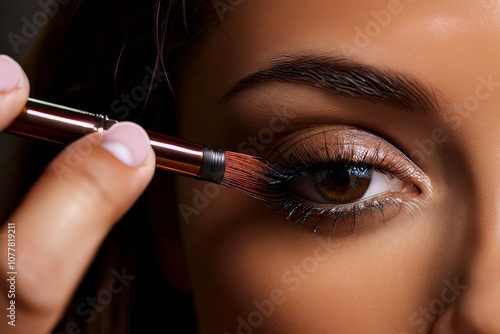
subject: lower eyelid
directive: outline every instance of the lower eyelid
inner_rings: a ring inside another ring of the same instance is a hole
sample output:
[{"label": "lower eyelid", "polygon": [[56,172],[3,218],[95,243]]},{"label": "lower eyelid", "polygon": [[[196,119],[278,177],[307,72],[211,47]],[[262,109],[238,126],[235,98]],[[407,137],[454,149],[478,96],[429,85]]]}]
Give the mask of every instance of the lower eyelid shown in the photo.
[{"label": "lower eyelid", "polygon": [[[407,201],[400,196],[396,197],[389,196],[384,198],[375,197],[375,199],[347,205],[341,205],[334,208],[325,208],[317,207],[315,212],[311,213],[303,220],[304,212],[308,210],[306,204],[303,209],[295,211],[295,213],[286,218],[302,229],[309,230],[323,234],[332,234],[336,236],[343,234],[348,234],[372,227],[375,225],[387,222],[396,216]],[[325,213],[318,210],[323,210],[332,211],[329,213]]]}]

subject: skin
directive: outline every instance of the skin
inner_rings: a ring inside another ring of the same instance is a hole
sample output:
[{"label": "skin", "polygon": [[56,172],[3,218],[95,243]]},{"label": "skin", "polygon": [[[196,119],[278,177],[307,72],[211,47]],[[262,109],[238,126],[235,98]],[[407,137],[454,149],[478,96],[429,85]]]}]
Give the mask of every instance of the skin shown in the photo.
[{"label": "skin", "polygon": [[[315,235],[307,225],[302,231],[260,202],[223,188],[202,210],[185,220],[180,216],[190,277],[174,277],[179,286],[190,279],[197,308],[201,333],[420,333],[499,333],[500,274],[499,139],[500,71],[497,66],[500,47],[500,18],[498,1],[404,1],[385,27],[356,52],[341,53],[342,42],[355,46],[356,29],[375,19],[369,13],[389,9],[388,1],[244,1],[220,20],[184,54],[173,79],[181,110],[180,136],[233,150],[271,125],[273,115],[281,119],[286,128],[273,134],[275,139],[303,132],[304,128],[338,130],[340,126],[360,127],[381,137],[412,158],[424,177],[410,176],[408,182],[419,186],[420,194],[400,195],[403,205],[386,208],[386,220],[364,218],[356,232],[333,236],[326,223]],[[153,175],[154,153],[138,168],[125,167],[94,140],[94,149],[63,183],[48,169],[9,219],[16,222],[17,233],[24,237],[17,247],[18,267],[16,308],[19,321],[14,329],[0,321],[0,331],[14,333],[47,333],[56,324],[104,237],[145,188]],[[230,87],[242,78],[268,65],[277,56],[305,52],[344,57],[369,66],[406,73],[436,92],[439,104],[436,115],[406,114],[396,108],[351,98],[342,98],[308,86],[274,83],[241,92],[228,101],[220,101]],[[5,129],[24,104],[29,93],[29,80],[24,74],[20,88],[0,93],[0,130]],[[176,189],[178,204],[193,205],[194,190],[215,190],[200,182],[179,177]],[[447,140],[434,144],[434,152],[425,154],[420,143],[428,142],[437,128],[442,130]],[[476,110],[456,109],[476,94],[479,100]],[[1,284],[0,308],[5,309],[8,286]],[[0,275],[7,273],[6,261],[0,261]],[[480,78],[491,78],[494,83],[486,88]],[[273,141],[266,150],[279,149]],[[0,257],[7,257],[2,245]],[[65,158],[66,150],[55,161]],[[6,234],[5,224],[0,233]]]},{"label": "skin", "polygon": [[[304,127],[335,129],[342,125],[364,128],[388,141],[412,158],[429,182],[414,181],[422,191],[419,195],[404,199],[404,204],[384,221],[380,217],[351,233],[331,238],[332,232],[327,224],[316,235],[308,228],[300,230],[259,202],[224,188],[197,214],[181,219],[189,268],[202,333],[247,333],[240,326],[239,316],[248,324],[257,333],[500,333],[498,306],[500,302],[500,218],[498,112],[500,104],[500,71],[498,65],[500,46],[500,1],[396,1],[394,7],[387,1],[273,1],[245,1],[229,12],[183,55],[175,87],[181,106],[181,137],[237,150],[248,138],[269,127],[272,116],[287,119],[286,132],[294,134]],[[303,53],[338,56],[369,66],[407,74],[435,92],[438,105],[434,114],[409,114],[386,105],[332,95],[322,90],[298,84],[268,83],[243,91],[229,100],[220,100],[238,80],[269,65],[273,59],[286,55]],[[371,11],[393,10],[389,22],[364,44],[356,44],[356,27],[364,29],[367,23],[375,20]],[[193,205],[194,189],[204,190],[205,183],[179,178],[177,182],[178,203]],[[275,299],[261,320],[255,303],[270,300]],[[425,152],[421,144],[433,140],[432,151]],[[479,102],[468,109],[464,108],[474,95]],[[275,140],[283,136],[284,132],[274,132]],[[483,82],[489,78],[492,83],[488,89]]]}]

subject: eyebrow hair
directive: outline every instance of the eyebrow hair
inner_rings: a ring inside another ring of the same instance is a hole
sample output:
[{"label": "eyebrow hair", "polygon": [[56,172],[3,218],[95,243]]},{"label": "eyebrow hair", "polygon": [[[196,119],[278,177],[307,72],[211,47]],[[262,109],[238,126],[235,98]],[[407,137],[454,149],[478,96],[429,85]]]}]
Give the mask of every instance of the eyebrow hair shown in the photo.
[{"label": "eyebrow hair", "polygon": [[338,57],[303,55],[301,56],[283,56],[274,60],[272,64],[240,80],[224,95],[223,99],[228,100],[243,91],[266,83],[277,82],[307,85],[323,89],[333,94],[345,97],[365,100],[370,102],[388,105],[415,114],[421,114],[427,112],[436,113],[439,105],[435,91],[425,86],[415,78],[405,74],[377,68],[354,62],[346,58]]}]

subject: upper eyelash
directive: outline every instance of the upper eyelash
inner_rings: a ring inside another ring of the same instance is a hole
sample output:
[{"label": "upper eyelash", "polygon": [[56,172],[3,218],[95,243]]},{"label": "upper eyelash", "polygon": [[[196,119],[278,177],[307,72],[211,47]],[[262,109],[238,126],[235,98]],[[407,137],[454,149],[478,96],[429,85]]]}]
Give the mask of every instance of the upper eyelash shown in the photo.
[{"label": "upper eyelash", "polygon": [[379,146],[373,149],[365,150],[363,158],[359,159],[354,159],[352,152],[356,150],[359,154],[359,149],[355,150],[354,146],[346,149],[349,145],[343,146],[339,146],[334,150],[339,153],[338,157],[328,157],[326,160],[316,152],[310,153],[310,160],[306,161],[297,156],[292,157],[289,155],[282,155],[272,158],[265,156],[266,161],[272,168],[272,172],[269,176],[272,182],[289,181],[295,177],[299,177],[306,172],[313,172],[321,169],[333,164],[362,165],[373,168],[374,170],[383,172],[391,176],[397,177],[404,181],[411,177],[413,169],[412,166],[404,167],[404,162],[405,158],[401,157],[389,162],[387,153],[382,159],[377,156],[383,151]]}]

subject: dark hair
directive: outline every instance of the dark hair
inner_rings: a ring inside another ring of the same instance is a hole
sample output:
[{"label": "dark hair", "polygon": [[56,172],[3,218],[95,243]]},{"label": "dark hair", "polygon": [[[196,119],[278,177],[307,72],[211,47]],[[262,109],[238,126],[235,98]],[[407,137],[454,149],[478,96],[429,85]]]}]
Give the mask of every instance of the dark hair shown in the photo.
[{"label": "dark hair", "polygon": [[[169,82],[161,73],[169,73],[182,53],[184,46],[201,34],[214,15],[210,1],[150,0],[80,0],[60,6],[60,10],[44,31],[24,65],[32,86],[31,96],[49,101],[103,114],[115,119],[135,121],[148,128],[175,135],[176,103]],[[160,233],[174,242],[181,242],[175,210],[171,175],[158,171],[149,188],[123,219],[114,228],[104,242],[68,306],[66,311],[53,333],[196,333],[197,329],[193,303],[190,294],[178,290],[161,269],[155,250],[154,235]],[[122,97],[122,92],[131,92],[135,87],[147,88],[147,96],[139,101],[134,101],[135,108],[113,108]],[[110,282],[116,282],[116,277],[126,275],[119,293],[110,292]],[[154,77],[154,73],[160,73],[161,83],[153,89],[154,79],[146,80],[147,76]],[[150,207],[161,207],[161,215],[156,211]],[[52,152],[54,146],[42,146]],[[36,160],[46,162],[35,154]]]}]

